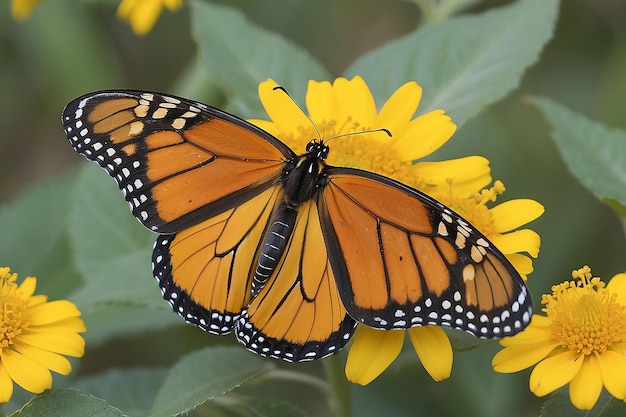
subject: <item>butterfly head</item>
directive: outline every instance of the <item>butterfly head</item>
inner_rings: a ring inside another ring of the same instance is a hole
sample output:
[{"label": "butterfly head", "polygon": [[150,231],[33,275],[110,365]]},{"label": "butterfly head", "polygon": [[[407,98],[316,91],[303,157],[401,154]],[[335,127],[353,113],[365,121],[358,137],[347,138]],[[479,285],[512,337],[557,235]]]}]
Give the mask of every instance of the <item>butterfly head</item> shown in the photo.
[{"label": "butterfly head", "polygon": [[307,144],[306,148],[306,152],[308,156],[313,157],[319,160],[324,161],[328,157],[329,151],[329,146],[325,144],[322,140],[317,139],[313,139]]},{"label": "butterfly head", "polygon": [[293,160],[286,163],[283,172],[282,181],[288,207],[297,207],[305,201],[315,198],[321,186],[325,180],[325,161],[329,152],[329,148],[322,140],[314,139],[309,142],[306,147],[306,153]]}]

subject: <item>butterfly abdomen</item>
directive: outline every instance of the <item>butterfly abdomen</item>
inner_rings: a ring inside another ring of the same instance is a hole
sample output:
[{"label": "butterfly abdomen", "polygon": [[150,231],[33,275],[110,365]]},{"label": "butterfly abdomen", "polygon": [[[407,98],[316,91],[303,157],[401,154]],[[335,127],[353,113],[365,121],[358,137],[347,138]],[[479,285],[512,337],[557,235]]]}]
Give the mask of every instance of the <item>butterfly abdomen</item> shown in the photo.
[{"label": "butterfly abdomen", "polygon": [[288,207],[286,203],[282,203],[276,207],[272,217],[272,221],[269,229],[266,234],[265,240],[258,257],[258,261],[254,276],[252,283],[252,295],[255,296],[265,284],[275,270],[281,259],[293,230],[298,210]]}]

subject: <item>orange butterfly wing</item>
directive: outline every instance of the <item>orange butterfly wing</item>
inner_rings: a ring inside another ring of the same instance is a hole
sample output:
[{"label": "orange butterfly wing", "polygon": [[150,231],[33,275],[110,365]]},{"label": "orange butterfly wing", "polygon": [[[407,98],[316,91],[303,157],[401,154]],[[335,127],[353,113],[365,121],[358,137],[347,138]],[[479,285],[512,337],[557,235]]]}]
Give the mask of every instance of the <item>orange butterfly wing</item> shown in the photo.
[{"label": "orange butterfly wing", "polygon": [[230,333],[236,325],[240,314],[250,302],[253,270],[273,208],[281,194],[278,187],[272,187],[242,205],[227,211],[173,235],[162,235],[157,238],[153,253],[153,274],[158,281],[164,298],[169,302],[173,309],[188,322],[194,324],[208,332],[219,335]]},{"label": "orange butterfly wing", "polygon": [[101,166],[116,180],[136,218],[149,229],[164,234],[177,232],[244,202],[278,182],[284,160],[295,157],[290,149],[272,136],[242,120],[213,107],[176,97],[144,92],[124,91],[105,91],[80,97],[67,105],[62,118],[65,131],[75,150]]},{"label": "orange butterfly wing", "polygon": [[319,220],[317,206],[314,200],[309,200],[299,207],[293,230],[278,267],[273,273],[242,315],[236,337],[250,349],[263,355],[293,361],[301,361],[318,359],[336,352],[348,342],[354,330],[356,324],[352,318],[348,316],[340,298],[329,261]]},{"label": "orange butterfly wing", "polygon": [[426,195],[391,179],[356,169],[329,167],[326,187],[319,197],[320,219],[328,252],[342,300],[349,314],[358,321],[371,327],[384,329],[405,328],[429,324],[448,326],[461,329],[480,337],[500,337],[516,333],[529,323],[532,309],[530,297],[522,279],[505,257],[480,233],[454,212]]},{"label": "orange butterfly wing", "polygon": [[213,333],[222,334],[231,332],[238,317],[251,299],[250,269],[279,192],[278,184],[285,160],[295,157],[293,152],[274,137],[238,118],[213,107],[176,97],[137,91],[103,91],[79,97],[67,105],[62,117],[65,131],[75,150],[101,166],[116,180],[136,218],[146,227],[161,234],[155,244],[153,255],[153,272],[159,283],[164,297],[183,318]]}]

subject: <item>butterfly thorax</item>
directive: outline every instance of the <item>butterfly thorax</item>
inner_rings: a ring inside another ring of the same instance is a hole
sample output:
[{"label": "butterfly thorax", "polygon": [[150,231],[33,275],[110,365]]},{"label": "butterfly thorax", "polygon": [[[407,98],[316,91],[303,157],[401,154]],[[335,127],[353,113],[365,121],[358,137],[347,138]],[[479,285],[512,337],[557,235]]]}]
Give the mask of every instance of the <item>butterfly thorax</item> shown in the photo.
[{"label": "butterfly thorax", "polygon": [[316,197],[319,190],[323,185],[326,177],[324,173],[325,165],[324,161],[328,155],[329,147],[320,140],[312,140],[307,146],[306,153],[287,163],[283,171],[282,180],[285,200],[288,207],[295,208],[304,202]]}]

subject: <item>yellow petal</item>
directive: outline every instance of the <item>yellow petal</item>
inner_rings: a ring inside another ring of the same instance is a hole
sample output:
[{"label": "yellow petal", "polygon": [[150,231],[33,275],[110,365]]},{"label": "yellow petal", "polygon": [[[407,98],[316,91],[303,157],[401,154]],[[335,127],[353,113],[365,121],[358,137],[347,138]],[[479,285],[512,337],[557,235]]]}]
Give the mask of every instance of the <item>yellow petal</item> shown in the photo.
[{"label": "yellow petal", "polygon": [[525,276],[526,276],[533,272],[534,270],[532,262],[532,259],[525,255],[519,254],[506,254],[505,256],[514,267],[521,276],[526,280]]},{"label": "yellow petal", "polygon": [[24,299],[31,297],[34,293],[36,289],[36,278],[32,277],[27,277],[19,286],[17,291],[20,296]]},{"label": "yellow petal", "polygon": [[600,366],[597,359],[593,354],[586,357],[580,370],[571,381],[569,388],[570,399],[573,405],[582,410],[590,410],[595,404],[599,397],[603,387]]},{"label": "yellow petal", "polygon": [[360,76],[356,76],[350,80],[341,77],[336,79],[333,85],[333,90],[335,101],[337,104],[337,111],[339,115],[336,119],[343,121],[349,115],[352,122],[355,122],[367,129],[371,129],[376,119],[377,110],[374,99],[365,81]]},{"label": "yellow petal", "polygon": [[552,338],[551,321],[545,316],[534,314],[528,327],[521,332],[513,336],[500,339],[500,344],[503,346],[513,346],[534,344],[542,342],[547,343]]},{"label": "yellow petal", "polygon": [[13,0],[12,5],[12,15],[15,20],[22,21],[26,20],[31,14],[33,10],[42,0]]},{"label": "yellow petal", "polygon": [[[388,99],[379,112],[375,126],[388,129],[392,134],[392,138],[398,138],[402,137],[409,126],[412,118],[417,110],[422,94],[422,88],[416,82],[408,82],[395,91],[393,95]],[[419,141],[419,138],[413,138],[414,141]]]},{"label": "yellow petal", "polygon": [[510,373],[517,372],[532,366],[547,357],[558,345],[557,343],[551,343],[548,341],[542,341],[542,342],[522,344],[509,346],[496,353],[492,360],[492,366],[494,371],[502,373]]},{"label": "yellow petal", "polygon": [[84,349],[85,343],[82,337],[75,333],[32,333],[30,334],[23,334],[19,336],[21,342],[46,350],[56,353],[69,356],[80,357],[84,355]]},{"label": "yellow petal", "polygon": [[116,13],[118,17],[124,19],[128,19],[135,8],[139,2],[143,1],[141,0],[122,0],[118,6]]},{"label": "yellow petal", "polygon": [[626,355],[626,340],[621,340],[618,342],[616,342],[612,344],[609,348],[611,350],[620,354],[625,355]]},{"label": "yellow petal", "polygon": [[258,93],[261,101],[270,119],[276,126],[276,132],[298,132],[301,126],[310,126],[310,123],[303,112],[301,111],[290,96],[283,91],[274,88],[279,85],[273,80],[269,79],[259,84],[258,89]]},{"label": "yellow petal", "polygon": [[71,302],[67,300],[58,300],[39,305],[30,309],[31,317],[31,325],[44,325],[60,321],[69,318],[77,317],[81,314],[77,307]]},{"label": "yellow petal", "polygon": [[33,393],[40,393],[52,386],[52,377],[49,370],[34,360],[28,357],[10,349],[2,349],[1,359],[8,373],[12,380],[25,389]]},{"label": "yellow petal", "polygon": [[505,254],[524,252],[535,258],[538,256],[540,245],[540,236],[532,230],[528,229],[522,229],[502,235],[492,237],[491,240],[498,249]]},{"label": "yellow petal", "polygon": [[27,305],[29,309],[46,303],[48,302],[48,297],[45,295],[34,295],[27,299]]},{"label": "yellow petal", "polygon": [[548,394],[565,385],[572,380],[579,371],[583,364],[584,360],[584,355],[569,351],[567,351],[543,360],[535,367],[530,376],[529,386],[531,391],[536,395],[540,397]]},{"label": "yellow petal", "polygon": [[133,31],[138,35],[145,35],[152,29],[163,10],[163,4],[161,1],[149,0],[145,0],[138,2],[126,20],[130,21]]},{"label": "yellow petal", "polygon": [[322,126],[334,120],[338,119],[339,115],[337,113],[336,105],[333,94],[333,89],[331,83],[327,81],[318,82],[311,79],[308,83],[306,98],[306,105],[309,116],[316,126]]},{"label": "yellow petal", "polygon": [[28,330],[28,333],[57,333],[61,334],[68,333],[82,333],[86,331],[84,322],[81,318],[77,317],[72,317],[70,318],[64,319],[56,322],[38,326],[31,325]]},{"label": "yellow petal", "polygon": [[488,159],[478,156],[470,156],[456,159],[434,162],[420,162],[414,165],[414,169],[416,173],[425,184],[440,187],[442,187],[442,192],[447,193],[450,187],[449,181],[452,181],[452,189],[454,194],[464,198],[474,194],[491,182],[489,163]]},{"label": "yellow petal", "polygon": [[362,385],[367,385],[382,373],[396,358],[401,351],[404,339],[404,331],[398,330],[378,330],[363,326],[359,326],[358,331],[353,338],[353,342],[349,351],[346,364],[346,377],[350,382]]},{"label": "yellow petal", "polygon": [[543,206],[534,200],[528,199],[514,199],[497,205],[489,210],[493,217],[494,226],[499,233],[504,233],[513,230],[534,220],[543,214],[545,210]]},{"label": "yellow petal", "polygon": [[0,404],[5,403],[9,401],[12,395],[13,391],[13,382],[4,366],[0,360]]},{"label": "yellow petal", "polygon": [[449,116],[445,115],[443,110],[436,110],[420,116],[413,120],[408,128],[400,138],[394,138],[394,147],[406,155],[406,160],[416,160],[431,154],[438,149],[449,140],[456,130],[456,126]]},{"label": "yellow petal", "polygon": [[248,119],[247,121],[265,131],[276,137],[280,135],[281,132],[278,129],[276,125],[272,122],[267,120],[257,119]]},{"label": "yellow petal", "polygon": [[602,381],[607,390],[612,396],[621,400],[626,400],[626,358],[623,353],[619,353],[612,350],[607,350],[599,356],[599,363],[602,376]]},{"label": "yellow petal", "polygon": [[618,301],[621,305],[626,306],[626,273],[619,273],[612,278],[607,285],[607,289],[612,293],[616,293]]},{"label": "yellow petal", "polygon": [[183,1],[181,0],[162,0],[166,8],[171,11],[174,11],[182,7]]},{"label": "yellow petal", "polygon": [[55,372],[63,375],[67,375],[70,373],[72,368],[70,363],[66,358],[61,355],[45,350],[23,343],[19,341],[15,341],[14,344],[15,349],[24,355],[36,361],[41,365]]},{"label": "yellow petal", "polygon": [[453,360],[453,351],[449,340],[445,332],[439,327],[427,325],[429,326],[415,327],[408,330],[409,336],[415,350],[422,364],[431,377],[438,382],[448,378],[451,372]]}]

